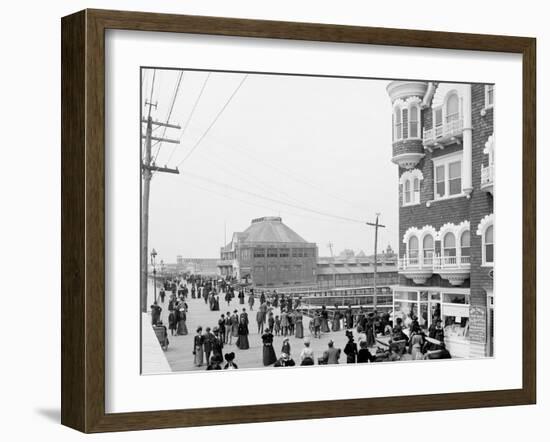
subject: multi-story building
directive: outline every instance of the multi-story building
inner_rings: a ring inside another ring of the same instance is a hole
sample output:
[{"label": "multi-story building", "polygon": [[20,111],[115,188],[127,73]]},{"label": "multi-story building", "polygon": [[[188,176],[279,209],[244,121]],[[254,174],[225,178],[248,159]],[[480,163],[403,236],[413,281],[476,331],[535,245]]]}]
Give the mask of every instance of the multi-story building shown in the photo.
[{"label": "multi-story building", "polygon": [[[328,288],[370,286],[374,285],[374,256],[355,256],[350,258],[344,257],[319,257],[317,261],[316,287],[320,289]],[[390,287],[398,283],[398,264],[396,255],[393,253],[384,253],[377,256],[377,277],[376,279],[378,287]]]},{"label": "multi-story building", "polygon": [[282,222],[280,217],[267,216],[251,220],[251,225],[243,232],[235,232],[230,243],[221,248],[218,267],[222,276],[230,276],[240,279],[246,279],[258,287],[275,287],[289,285],[307,285],[315,282],[317,254],[317,247],[315,243],[309,243]]},{"label": "multi-story building", "polygon": [[495,140],[494,133],[494,86],[481,84],[460,84],[406,81],[393,81],[387,87],[393,110],[392,162],[398,165],[399,201],[399,286],[394,288],[394,316],[403,318],[406,325],[411,314],[418,317],[422,326],[428,328],[436,318],[441,318],[445,328],[446,344],[453,357],[480,357],[493,355],[494,295],[493,291],[494,243],[493,189]]}]

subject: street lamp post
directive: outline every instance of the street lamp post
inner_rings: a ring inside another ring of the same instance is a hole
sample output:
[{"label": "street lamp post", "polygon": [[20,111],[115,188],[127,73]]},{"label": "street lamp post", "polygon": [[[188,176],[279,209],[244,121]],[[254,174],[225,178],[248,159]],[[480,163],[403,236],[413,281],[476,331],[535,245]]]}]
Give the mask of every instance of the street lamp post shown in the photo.
[{"label": "street lamp post", "polygon": [[156,263],[155,261],[157,254],[156,250],[153,248],[151,252],[151,264],[153,268],[154,291],[154,302],[157,303],[157,296],[156,277]]}]

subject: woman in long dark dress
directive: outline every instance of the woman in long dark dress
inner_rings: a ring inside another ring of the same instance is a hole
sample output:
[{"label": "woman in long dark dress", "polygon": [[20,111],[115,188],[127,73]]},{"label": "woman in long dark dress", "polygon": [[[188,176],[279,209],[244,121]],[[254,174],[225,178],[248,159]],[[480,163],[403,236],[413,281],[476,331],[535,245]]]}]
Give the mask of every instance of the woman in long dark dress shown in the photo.
[{"label": "woman in long dark dress", "polygon": [[236,309],[230,319],[231,321],[231,330],[229,334],[229,344],[232,344],[232,339],[233,337],[238,338],[239,317],[238,316],[237,311]]},{"label": "woman in long dark dress", "polygon": [[366,337],[367,347],[373,347],[375,344],[374,323],[374,315],[373,313],[369,313],[366,324]]},{"label": "woman in long dark dress", "polygon": [[332,322],[332,331],[335,332],[340,331],[340,321],[342,317],[342,315],[338,307],[339,306],[336,306]]},{"label": "woman in long dark dress", "polygon": [[321,332],[324,333],[330,332],[330,329],[328,323],[328,312],[325,305],[322,306],[321,317]]},{"label": "woman in long dark dress", "polygon": [[349,329],[353,328],[353,313],[351,307],[351,305],[348,305],[348,307],[345,312],[345,325],[347,329]]},{"label": "woman in long dark dress", "polygon": [[263,347],[263,365],[268,366],[276,362],[277,358],[273,346],[273,335],[269,329],[262,335]]},{"label": "woman in long dark dress", "polygon": [[203,346],[204,338],[202,334],[202,327],[198,327],[196,336],[194,338],[194,347],[193,351],[194,359],[194,365],[199,367],[203,365]]},{"label": "woman in long dark dress", "polygon": [[304,337],[303,320],[303,314],[296,310],[294,320],[295,318],[295,337],[300,339]]},{"label": "woman in long dark dress", "polygon": [[177,317],[176,312],[172,311],[171,311],[168,318],[170,332],[173,337],[175,333],[176,335],[177,325]]},{"label": "woman in long dark dress", "polygon": [[245,298],[244,291],[241,289],[239,292],[238,296],[239,300],[239,304],[244,305],[245,301]]},{"label": "woman in long dark dress", "polygon": [[186,324],[186,314],[184,309],[182,308],[179,312],[177,326],[177,335],[186,335],[188,334],[188,330]]},{"label": "woman in long dark dress", "polygon": [[355,363],[356,361],[356,356],[358,352],[356,343],[354,341],[353,334],[350,332],[346,332],[346,336],[348,337],[348,342],[344,348],[344,353],[346,354],[347,358],[347,363]]},{"label": "woman in long dark dress", "polygon": [[237,347],[242,350],[245,350],[250,348],[249,344],[248,335],[249,333],[248,326],[244,318],[241,318],[241,320],[238,327],[238,332]]},{"label": "woman in long dark dress", "polygon": [[225,294],[225,300],[229,308],[230,304],[232,297],[231,292],[228,288]]}]

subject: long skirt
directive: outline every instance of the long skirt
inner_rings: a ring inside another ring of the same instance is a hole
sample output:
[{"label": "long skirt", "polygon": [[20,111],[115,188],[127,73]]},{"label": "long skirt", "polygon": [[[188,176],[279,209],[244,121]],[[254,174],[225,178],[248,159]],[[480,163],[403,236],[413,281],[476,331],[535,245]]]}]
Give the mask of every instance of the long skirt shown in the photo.
[{"label": "long skirt", "polygon": [[418,360],[422,359],[422,356],[421,349],[420,345],[415,345],[412,347],[411,354],[413,360]]},{"label": "long skirt", "polygon": [[340,331],[340,319],[334,319],[332,322],[332,330],[333,332]]},{"label": "long skirt", "polygon": [[367,346],[369,347],[373,347],[375,344],[375,338],[372,326],[367,326],[366,337]]},{"label": "long skirt", "polygon": [[321,323],[321,332],[325,332],[324,333],[330,332],[330,329],[328,324],[328,320],[324,318],[322,318]]},{"label": "long skirt", "polygon": [[244,303],[244,298],[239,298],[239,304],[240,304],[244,305],[245,301]]},{"label": "long skirt", "polygon": [[303,324],[302,322],[297,322],[295,325],[295,337],[298,338],[302,338],[304,337],[304,333]]},{"label": "long skirt", "polygon": [[250,348],[249,343],[248,336],[246,335],[240,335],[239,334],[238,339],[236,344],[239,349],[243,350],[248,349]]},{"label": "long skirt", "polygon": [[178,321],[177,330],[177,335],[186,335],[188,334],[188,330],[186,324],[187,323],[183,320],[179,320],[181,321]]},{"label": "long skirt", "polygon": [[264,344],[263,349],[263,365],[266,366],[270,365],[276,362],[277,358],[273,347],[271,344]]},{"label": "long skirt", "polygon": [[238,325],[236,324],[231,326],[231,335],[234,337],[238,337]]},{"label": "long skirt", "polygon": [[195,366],[201,366],[203,363],[203,350],[202,346],[196,346],[195,349],[194,362]]}]

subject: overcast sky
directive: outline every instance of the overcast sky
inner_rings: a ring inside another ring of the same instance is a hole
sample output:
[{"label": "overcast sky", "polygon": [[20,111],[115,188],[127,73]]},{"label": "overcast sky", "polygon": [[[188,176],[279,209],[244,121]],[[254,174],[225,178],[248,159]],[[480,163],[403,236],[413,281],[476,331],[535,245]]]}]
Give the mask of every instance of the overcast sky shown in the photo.
[{"label": "overcast sky", "polygon": [[[151,185],[149,248],[155,248],[164,262],[175,262],[177,254],[186,257],[217,258],[225,236],[229,242],[233,232],[246,230],[252,218],[279,214],[285,223],[308,241],[317,243],[320,256],[330,256],[328,242],[333,243],[335,254],[346,248],[373,253],[374,233],[363,221],[374,221],[376,211],[381,213],[380,221],[388,227],[379,231],[379,250],[389,245],[397,249],[398,207],[397,166],[391,163],[391,104],[385,90],[388,80],[327,78],[253,74],[211,73],[207,81],[208,72],[184,71],[170,120],[187,130],[167,129],[164,137],[181,139],[179,146],[166,143],[152,147],[157,166],[179,167],[180,175],[155,173]],[[152,101],[159,104],[152,111],[152,119],[166,121],[181,71],[156,69]],[[150,99],[153,69],[143,70],[142,101]],[[163,136],[163,128],[157,128],[153,134]]]}]

